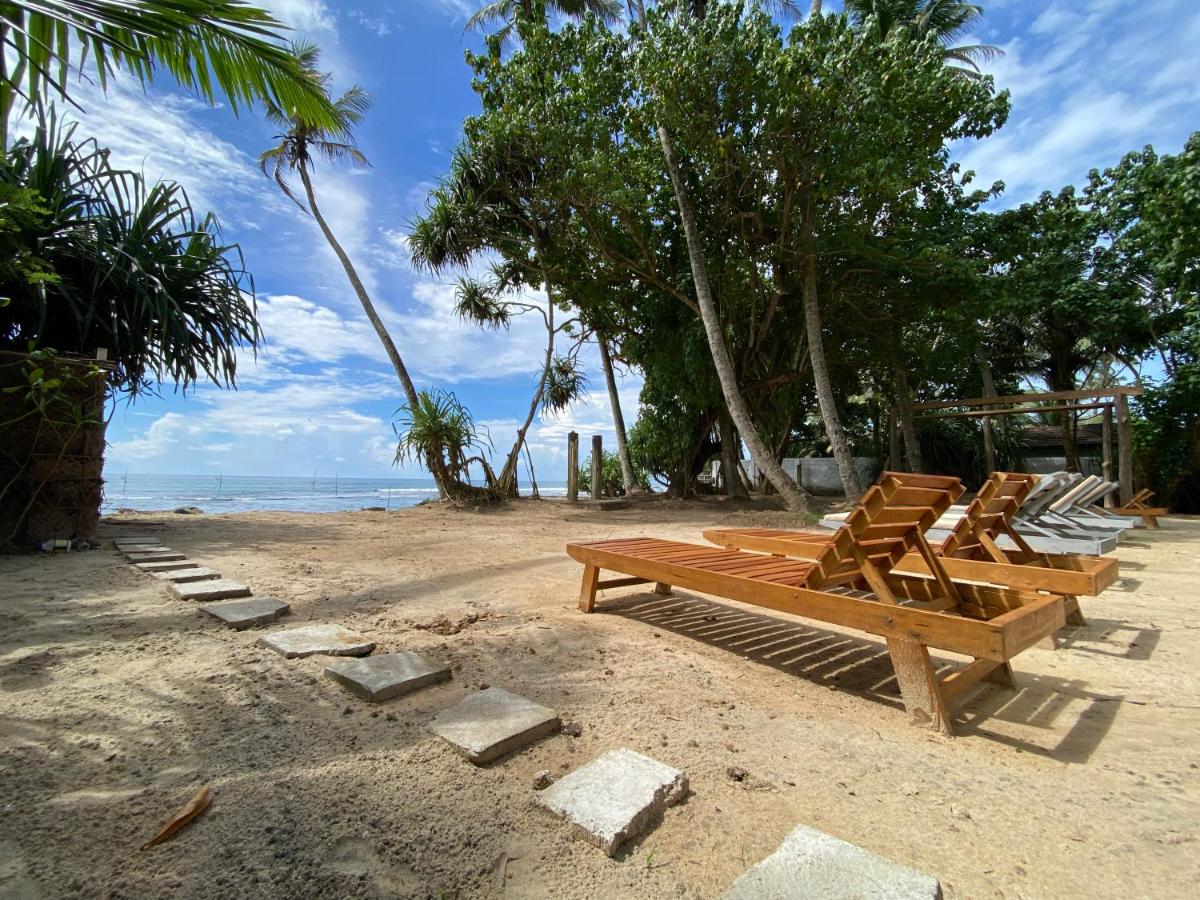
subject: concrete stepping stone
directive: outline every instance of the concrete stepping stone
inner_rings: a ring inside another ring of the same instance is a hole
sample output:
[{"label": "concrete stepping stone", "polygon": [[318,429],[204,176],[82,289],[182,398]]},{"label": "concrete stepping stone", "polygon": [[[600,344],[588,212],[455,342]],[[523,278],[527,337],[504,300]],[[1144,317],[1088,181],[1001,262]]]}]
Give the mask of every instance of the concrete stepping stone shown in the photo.
[{"label": "concrete stepping stone", "polygon": [[723,900],[761,900],[765,898],[786,898],[790,900],[824,900],[831,897],[871,898],[877,900],[941,900],[942,892],[938,880],[922,872],[891,862],[864,849],[802,824],[788,835],[776,851],[741,875],[723,896]]},{"label": "concrete stepping stone", "polygon": [[221,573],[206,567],[193,566],[186,568],[162,571],[157,571],[150,573],[157,578],[174,583],[185,583],[212,580],[221,578]]},{"label": "concrete stepping stone", "polygon": [[252,597],[250,598],[221,601],[207,604],[200,607],[201,613],[212,615],[230,627],[239,630],[275,621],[290,610],[290,605],[275,598],[267,597]]},{"label": "concrete stepping stone", "polygon": [[183,600],[208,601],[227,599],[251,596],[252,592],[246,585],[227,579],[219,579],[171,585],[172,590]]},{"label": "concrete stepping stone", "polygon": [[119,548],[124,555],[128,558],[139,556],[150,553],[166,553],[175,552],[169,547],[158,545],[134,545],[133,547]]},{"label": "concrete stepping stone", "polygon": [[171,550],[165,550],[163,551],[152,551],[126,554],[127,558],[131,563],[150,562],[175,561],[182,560],[186,558],[185,554]]},{"label": "concrete stepping stone", "polygon": [[283,631],[270,633],[259,639],[258,643],[288,658],[300,658],[316,655],[347,656],[367,656],[377,645],[362,635],[340,626],[320,624],[314,624]]},{"label": "concrete stepping stone", "polygon": [[430,731],[445,740],[472,762],[479,766],[522,747],[558,730],[561,724],[557,712],[500,688],[488,688],[468,696],[457,704],[440,712],[429,727]]},{"label": "concrete stepping stone", "polygon": [[403,695],[427,686],[447,680],[451,677],[450,666],[419,654],[410,652],[398,652],[338,663],[325,667],[325,674],[331,677],[360,697],[371,702],[379,702]]},{"label": "concrete stepping stone", "polygon": [[680,801],[688,791],[688,780],[685,773],[630,749],[622,748],[606,752],[592,762],[569,774],[535,796],[539,803],[571,823],[580,836],[612,857],[624,842],[637,836],[661,817],[666,808]]},{"label": "concrete stepping stone", "polygon": [[198,564],[192,560],[182,559],[183,560],[160,561],[135,563],[136,567],[141,570],[152,573],[174,571],[191,568],[199,568]]}]

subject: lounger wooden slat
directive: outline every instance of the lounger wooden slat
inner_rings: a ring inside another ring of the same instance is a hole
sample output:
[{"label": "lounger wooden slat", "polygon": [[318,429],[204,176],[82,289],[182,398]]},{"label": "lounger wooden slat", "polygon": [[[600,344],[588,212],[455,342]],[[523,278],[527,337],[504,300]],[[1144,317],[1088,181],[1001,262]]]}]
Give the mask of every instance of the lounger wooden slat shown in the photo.
[{"label": "lounger wooden slat", "polygon": [[[948,537],[936,550],[945,573],[954,580],[982,582],[1026,590],[1046,591],[1069,596],[1097,596],[1119,577],[1118,561],[1112,558],[1037,553],[1012,526],[1013,517],[1022,500],[1033,490],[1035,476],[1018,473],[993,473]],[[815,557],[830,539],[827,533],[767,529],[706,529],[704,538],[720,546],[804,558]],[[894,572],[931,578],[931,571],[919,553],[909,552],[894,565]],[[1003,534],[1017,546],[1011,550],[1001,550],[995,543]],[[1077,605],[1073,605],[1072,624],[1084,624]]]},{"label": "lounger wooden slat", "polygon": [[[568,554],[585,565],[579,607],[587,613],[594,609],[597,587],[601,570],[616,572],[642,583],[681,587],[870,633],[885,638],[905,703],[913,720],[952,734],[947,701],[987,672],[991,680],[1012,685],[1011,657],[1060,628],[1066,617],[1064,597],[979,585],[957,586],[941,568],[941,562],[924,538],[924,528],[936,521],[963,491],[957,479],[926,475],[909,483],[906,476],[884,473],[835,536],[808,545],[803,538],[780,541],[782,550],[801,550],[807,558],[797,559],[784,552],[771,556],[650,539],[567,544]],[[973,664],[952,679],[946,692],[933,670],[928,651],[930,647],[961,653],[987,665]],[[927,580],[895,574],[896,563],[914,553],[926,561],[932,574]],[[887,531],[876,530],[880,519],[898,513]],[[771,529],[751,529],[752,536],[772,541]]]}]

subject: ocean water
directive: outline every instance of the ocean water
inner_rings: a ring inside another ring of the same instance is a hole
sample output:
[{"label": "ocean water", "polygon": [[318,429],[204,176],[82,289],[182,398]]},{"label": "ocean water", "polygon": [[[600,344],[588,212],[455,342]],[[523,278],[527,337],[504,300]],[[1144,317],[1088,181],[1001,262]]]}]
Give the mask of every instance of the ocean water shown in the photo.
[{"label": "ocean water", "polygon": [[[210,513],[229,513],[251,511],[331,512],[376,507],[395,509],[413,506],[438,496],[432,480],[405,478],[331,478],[217,475],[175,476],[106,472],[102,512],[107,513],[126,508],[148,511],[193,506]],[[565,484],[538,485],[542,496],[565,496]]]}]

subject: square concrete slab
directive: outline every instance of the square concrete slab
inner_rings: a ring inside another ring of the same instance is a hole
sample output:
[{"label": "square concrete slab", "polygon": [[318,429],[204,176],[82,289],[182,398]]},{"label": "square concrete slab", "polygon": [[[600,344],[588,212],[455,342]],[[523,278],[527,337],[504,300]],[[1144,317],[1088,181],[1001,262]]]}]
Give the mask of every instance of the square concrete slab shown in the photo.
[{"label": "square concrete slab", "polygon": [[429,727],[430,731],[446,740],[469,760],[478,766],[529,744],[560,729],[560,720],[555,711],[500,688],[488,688],[467,697],[455,705],[440,712]]},{"label": "square concrete slab", "polygon": [[338,663],[326,667],[325,673],[362,698],[371,702],[379,702],[406,694],[432,684],[444,681],[452,677],[449,666],[416,653],[398,652]]},{"label": "square concrete slab", "polygon": [[221,576],[219,572],[208,568],[197,566],[193,566],[188,568],[151,572],[157,578],[174,583],[186,583],[219,579]]},{"label": "square concrete slab", "polygon": [[154,553],[170,553],[175,552],[170,547],[155,545],[136,545],[131,548],[119,548],[128,560],[134,557],[143,557],[147,554]]},{"label": "square concrete slab", "polygon": [[185,559],[180,560],[135,563],[136,567],[141,570],[152,573],[172,571],[198,567],[198,563]]},{"label": "square concrete slab", "polygon": [[251,596],[252,592],[246,585],[227,579],[218,579],[184,584],[172,584],[170,588],[183,600],[208,601]]},{"label": "square concrete slab", "polygon": [[583,838],[613,857],[624,842],[638,835],[661,816],[665,809],[682,799],[687,793],[688,781],[685,773],[632,750],[622,748],[607,752],[589,764],[567,775],[537,795],[538,802],[567,820]]},{"label": "square concrete slab", "polygon": [[832,897],[872,898],[878,900],[940,900],[942,893],[938,880],[921,872],[886,860],[864,849],[814,829],[801,825],[788,835],[776,851],[741,875],[723,896],[723,900],[785,900],[821,900]]},{"label": "square concrete slab", "polygon": [[367,656],[375,647],[375,643],[361,635],[348,629],[334,625],[314,624],[279,632],[274,632],[261,637],[258,643],[281,654],[287,658],[300,658],[315,655],[348,656]]},{"label": "square concrete slab", "polygon": [[127,559],[132,563],[151,562],[174,561],[182,560],[186,558],[185,554],[171,550],[153,551],[126,554]]},{"label": "square concrete slab", "polygon": [[217,618],[232,628],[240,630],[254,626],[273,622],[289,611],[290,605],[277,599],[268,597],[257,597],[216,602],[203,605],[199,608],[202,614],[209,614]]}]

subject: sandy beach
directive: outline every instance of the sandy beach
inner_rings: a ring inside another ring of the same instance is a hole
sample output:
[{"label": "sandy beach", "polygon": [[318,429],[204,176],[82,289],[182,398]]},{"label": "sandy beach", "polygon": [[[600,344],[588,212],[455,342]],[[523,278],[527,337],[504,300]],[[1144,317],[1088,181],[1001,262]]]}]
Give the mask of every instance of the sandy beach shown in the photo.
[{"label": "sandy beach", "polygon": [[[580,567],[562,551],[565,541],[642,534],[695,540],[712,524],[797,524],[784,514],[697,500],[600,513],[545,501],[480,512],[431,505],[390,513],[204,515],[122,514],[102,525],[103,550],[59,555],[0,557],[0,897],[718,897],[742,871],[769,853],[802,822],[940,878],[947,897],[1184,897],[1200,879],[1196,824],[1200,821],[1200,627],[1194,618],[1200,519],[1168,518],[1159,532],[1140,530],[1118,549],[1123,578],[1101,597],[1082,601],[1089,625],[1065,630],[1060,650],[1032,649],[1015,659],[1019,692],[986,684],[963,705],[954,739],[909,726],[881,642],[681,591],[666,599],[636,587],[605,592],[591,617],[576,611]],[[122,534],[148,534],[293,609],[280,626],[326,621],[362,631],[384,650],[415,649],[452,663],[451,681],[377,706],[360,702],[322,674],[323,658],[288,660],[255,645],[261,633],[229,631],[120,558],[110,540]],[[533,778],[543,769],[561,775],[618,746],[629,747],[687,771],[693,793],[612,861],[534,803]],[[425,729],[435,713],[484,685],[504,687],[555,709],[581,736],[556,735],[484,767],[475,768]],[[213,790],[212,808],[170,842],[143,852],[138,848],[204,784]]]}]

